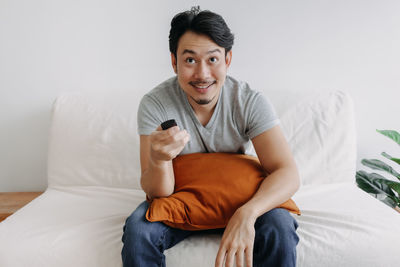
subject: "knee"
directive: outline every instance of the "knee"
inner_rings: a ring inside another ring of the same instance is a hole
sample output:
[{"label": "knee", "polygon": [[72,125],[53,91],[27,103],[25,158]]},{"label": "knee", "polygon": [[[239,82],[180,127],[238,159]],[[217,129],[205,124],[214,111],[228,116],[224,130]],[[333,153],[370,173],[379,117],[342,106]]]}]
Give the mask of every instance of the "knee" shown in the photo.
[{"label": "knee", "polygon": [[299,239],[296,233],[297,223],[295,219],[291,216],[287,210],[277,208],[266,213],[258,218],[255,225],[256,233],[253,255],[254,255],[253,262],[255,266],[296,266],[296,249]]},{"label": "knee", "polygon": [[122,240],[124,244],[132,242],[129,241],[136,241],[134,243],[138,243],[138,241],[148,238],[149,233],[149,229],[146,229],[149,223],[146,219],[145,216],[148,207],[148,203],[144,202],[139,205],[135,211],[126,219],[125,224],[123,228],[123,233]]},{"label": "knee", "polygon": [[296,221],[290,214],[286,209],[276,208],[266,213],[258,218],[256,222],[256,237],[260,239],[263,243],[267,243],[279,245],[283,249],[291,249],[295,248],[299,241],[299,238],[296,232],[298,225]]}]

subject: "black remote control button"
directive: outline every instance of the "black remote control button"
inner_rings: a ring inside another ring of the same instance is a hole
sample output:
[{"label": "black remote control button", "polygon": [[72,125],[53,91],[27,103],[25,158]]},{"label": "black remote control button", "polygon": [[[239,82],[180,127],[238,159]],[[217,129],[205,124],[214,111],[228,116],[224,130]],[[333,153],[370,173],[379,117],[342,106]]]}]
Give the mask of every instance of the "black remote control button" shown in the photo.
[{"label": "black remote control button", "polygon": [[166,121],[161,124],[161,128],[164,130],[166,130],[174,126],[177,126],[177,124],[175,120],[173,119],[169,120]]}]

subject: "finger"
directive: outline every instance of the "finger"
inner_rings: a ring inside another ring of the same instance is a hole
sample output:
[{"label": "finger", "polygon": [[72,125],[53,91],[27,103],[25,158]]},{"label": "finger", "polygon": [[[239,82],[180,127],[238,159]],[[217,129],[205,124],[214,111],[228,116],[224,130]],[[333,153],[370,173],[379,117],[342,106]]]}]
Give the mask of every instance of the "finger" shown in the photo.
[{"label": "finger", "polygon": [[188,142],[190,138],[190,136],[186,134],[187,135],[184,135],[170,144],[171,149],[174,150],[178,150],[178,153],[183,149]]},{"label": "finger", "polygon": [[190,139],[190,134],[185,130],[183,130],[179,132],[179,140],[182,140],[183,141],[183,145],[185,145]]},{"label": "finger", "polygon": [[186,131],[187,130],[184,130],[179,132],[175,135],[170,137],[170,138],[162,140],[152,140],[151,145],[153,151],[155,152],[165,160],[171,160],[177,156],[183,149],[190,138]]},{"label": "finger", "polygon": [[169,154],[171,159],[173,159],[178,156],[181,151],[183,150],[184,146],[184,145],[180,146],[175,148],[176,149],[170,150],[171,151],[167,154]]},{"label": "finger", "polygon": [[223,262],[225,257],[226,251],[224,248],[220,247],[216,257],[215,266],[216,267],[221,267],[223,266]]},{"label": "finger", "polygon": [[235,256],[236,251],[235,250],[231,250],[226,254],[226,258],[225,267],[233,267]]},{"label": "finger", "polygon": [[252,247],[247,247],[245,250],[246,263],[246,267],[252,267],[253,265],[253,247],[251,246]]},{"label": "finger", "polygon": [[244,259],[243,261],[244,257],[244,250],[238,250],[236,253],[236,267],[243,267]]},{"label": "finger", "polygon": [[161,128],[158,127],[156,131],[152,132],[151,135],[153,142],[159,142],[164,141],[172,137],[178,132],[179,132],[179,128],[177,125],[166,130],[157,130]]},{"label": "finger", "polygon": [[188,133],[185,131],[187,130],[182,130],[169,137],[165,139],[160,141],[161,143],[170,149],[181,148],[188,142]]},{"label": "finger", "polygon": [[167,138],[175,135],[180,132],[180,130],[179,126],[174,126],[170,128],[169,128],[166,130],[162,130],[160,131],[160,135],[164,137],[165,138]]}]

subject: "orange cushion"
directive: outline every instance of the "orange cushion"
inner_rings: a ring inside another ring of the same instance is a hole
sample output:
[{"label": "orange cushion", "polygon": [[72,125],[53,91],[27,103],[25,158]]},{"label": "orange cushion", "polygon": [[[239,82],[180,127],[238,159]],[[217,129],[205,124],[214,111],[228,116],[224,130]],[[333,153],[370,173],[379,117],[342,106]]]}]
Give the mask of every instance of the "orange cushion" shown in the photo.
[{"label": "orange cushion", "polygon": [[[257,158],[252,156],[239,154],[221,153],[195,153],[177,157],[173,161],[173,166],[175,177],[175,190],[173,194],[167,197],[152,199],[146,214],[147,220],[152,222],[156,221],[160,221],[172,227],[188,230],[199,230],[220,228],[224,228],[235,211],[244,204],[255,194],[261,183],[266,175]],[[300,214],[300,212],[293,200],[290,199],[278,207],[284,208],[293,213]]]}]

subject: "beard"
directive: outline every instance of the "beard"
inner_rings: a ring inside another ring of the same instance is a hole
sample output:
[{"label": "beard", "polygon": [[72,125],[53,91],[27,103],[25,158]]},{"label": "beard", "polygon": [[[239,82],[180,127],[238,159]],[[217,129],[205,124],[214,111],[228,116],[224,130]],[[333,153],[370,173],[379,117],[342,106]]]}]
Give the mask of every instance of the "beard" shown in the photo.
[{"label": "beard", "polygon": [[215,97],[211,99],[196,99],[192,97],[191,97],[193,101],[194,101],[199,105],[206,105],[210,103]]},{"label": "beard", "polygon": [[210,99],[196,99],[191,96],[189,97],[199,105],[206,105],[212,102],[217,96],[217,93],[215,96]]}]

